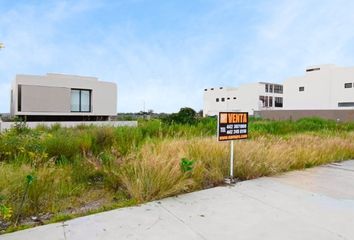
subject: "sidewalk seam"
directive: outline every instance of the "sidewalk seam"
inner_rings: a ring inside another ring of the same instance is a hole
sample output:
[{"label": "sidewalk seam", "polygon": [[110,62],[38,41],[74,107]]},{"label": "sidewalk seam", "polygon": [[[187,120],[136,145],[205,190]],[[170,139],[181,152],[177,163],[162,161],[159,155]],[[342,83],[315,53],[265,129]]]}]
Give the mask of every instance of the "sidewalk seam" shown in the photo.
[{"label": "sidewalk seam", "polygon": [[321,167],[333,169],[338,169],[343,171],[354,172],[354,170],[346,168],[341,166],[329,165],[323,165],[325,166],[321,166]]},{"label": "sidewalk seam", "polygon": [[64,240],[67,240],[65,227],[69,225],[65,224],[65,222],[62,222],[62,226],[63,230]]},{"label": "sidewalk seam", "polygon": [[198,235],[198,236],[204,240],[207,240],[207,238],[205,237],[200,233],[191,228],[190,226],[185,223],[183,219],[180,218],[168,209],[161,204],[159,204],[158,207],[160,207],[170,215],[176,219],[188,228],[194,233]]}]

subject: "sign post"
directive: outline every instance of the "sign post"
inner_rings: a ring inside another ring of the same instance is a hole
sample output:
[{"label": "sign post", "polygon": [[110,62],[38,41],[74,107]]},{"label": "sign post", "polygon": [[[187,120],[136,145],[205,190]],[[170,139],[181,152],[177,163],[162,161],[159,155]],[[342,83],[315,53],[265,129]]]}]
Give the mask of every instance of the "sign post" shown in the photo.
[{"label": "sign post", "polygon": [[231,144],[230,149],[230,179],[233,179],[234,177],[233,171],[234,169],[234,149],[233,151],[234,147],[234,141],[232,140],[231,139],[230,146]]},{"label": "sign post", "polygon": [[230,144],[230,176],[227,182],[230,183],[235,183],[234,174],[233,169],[234,171],[234,140],[247,139],[248,137],[248,112],[220,112],[218,118],[218,141],[231,141]]}]

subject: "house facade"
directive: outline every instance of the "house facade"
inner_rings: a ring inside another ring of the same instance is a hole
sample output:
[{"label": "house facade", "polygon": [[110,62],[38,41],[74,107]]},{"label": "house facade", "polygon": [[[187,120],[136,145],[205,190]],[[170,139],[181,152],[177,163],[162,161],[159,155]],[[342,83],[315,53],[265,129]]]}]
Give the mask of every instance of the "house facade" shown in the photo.
[{"label": "house facade", "polygon": [[57,74],[48,73],[46,76],[26,75],[17,75],[12,84],[11,91],[11,115],[30,121],[89,121],[108,120],[110,116],[115,116],[117,113],[117,87],[115,83],[100,81],[97,78],[71,75]]},{"label": "house facade", "polygon": [[210,116],[217,115],[221,111],[238,111],[247,112],[251,115],[253,115],[255,111],[270,109],[283,109],[283,86],[279,84],[270,83],[262,82],[257,82],[259,83],[254,83],[242,85],[237,88],[222,88],[224,87],[204,89],[204,97],[203,116]]},{"label": "house facade", "polygon": [[231,88],[217,87],[219,88],[214,88],[204,89],[203,102],[204,106],[203,107],[203,114],[204,116],[208,116],[217,115],[219,111],[227,111],[228,109],[231,111],[237,111],[239,107],[237,103],[236,104],[238,89],[236,88]]},{"label": "house facade", "polygon": [[284,81],[284,94],[285,96],[284,109],[289,110],[332,110],[339,109],[343,110],[350,109],[354,109],[354,67],[341,67],[331,64],[319,65],[306,68],[304,76],[294,77],[290,78]]}]

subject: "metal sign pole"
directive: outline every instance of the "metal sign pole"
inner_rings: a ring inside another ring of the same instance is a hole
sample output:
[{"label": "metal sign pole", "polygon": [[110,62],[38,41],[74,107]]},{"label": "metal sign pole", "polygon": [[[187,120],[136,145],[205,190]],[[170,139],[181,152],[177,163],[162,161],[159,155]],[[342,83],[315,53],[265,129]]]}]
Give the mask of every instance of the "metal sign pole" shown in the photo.
[{"label": "metal sign pole", "polygon": [[234,142],[232,139],[230,142],[230,182],[232,182],[234,178],[234,172],[233,174],[234,168]]},{"label": "metal sign pole", "polygon": [[248,112],[219,112],[218,118],[218,122],[217,133],[218,141],[230,141],[230,174],[228,178],[225,178],[225,183],[232,184],[236,183],[236,180],[234,176],[234,140],[248,139]]}]

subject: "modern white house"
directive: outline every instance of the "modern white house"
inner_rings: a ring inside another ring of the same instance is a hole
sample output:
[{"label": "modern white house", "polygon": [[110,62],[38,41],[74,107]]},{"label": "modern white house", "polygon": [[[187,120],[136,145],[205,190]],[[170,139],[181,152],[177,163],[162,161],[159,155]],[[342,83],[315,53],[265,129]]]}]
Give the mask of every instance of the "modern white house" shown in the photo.
[{"label": "modern white house", "polygon": [[117,113],[117,87],[115,83],[100,81],[94,77],[89,77],[49,73],[45,76],[27,75],[17,75],[12,84],[11,93],[11,115],[19,117],[28,121],[97,121],[108,120],[110,116],[115,116]]},{"label": "modern white house", "polygon": [[284,94],[285,98],[284,105],[284,109],[289,110],[319,110],[350,109],[354,109],[354,67],[341,67],[331,64],[319,65],[306,68],[304,76],[292,77],[284,81]]},{"label": "modern white house", "polygon": [[219,111],[225,111],[229,109],[231,110],[229,111],[237,111],[238,107],[238,104],[236,103],[238,90],[237,88],[231,88],[217,87],[219,88],[214,88],[204,89],[203,104],[204,102],[203,111],[203,115],[206,116],[217,115]]},{"label": "modern white house", "polygon": [[354,67],[340,67],[333,64],[324,64],[309,67],[305,69],[305,75],[297,77],[292,77],[284,81],[283,85],[270,83],[261,82],[243,85],[237,88],[218,88],[204,89],[204,116],[211,115],[215,115],[221,111],[246,111],[250,114],[269,119],[299,119],[305,117],[311,117],[315,116],[340,121],[354,121]]},{"label": "modern white house", "polygon": [[204,97],[203,116],[210,116],[217,115],[221,111],[238,111],[247,112],[251,115],[253,115],[255,111],[270,109],[274,110],[283,108],[283,85],[271,83],[261,82],[246,84],[241,86],[237,88],[224,88],[224,87],[204,89]]}]

